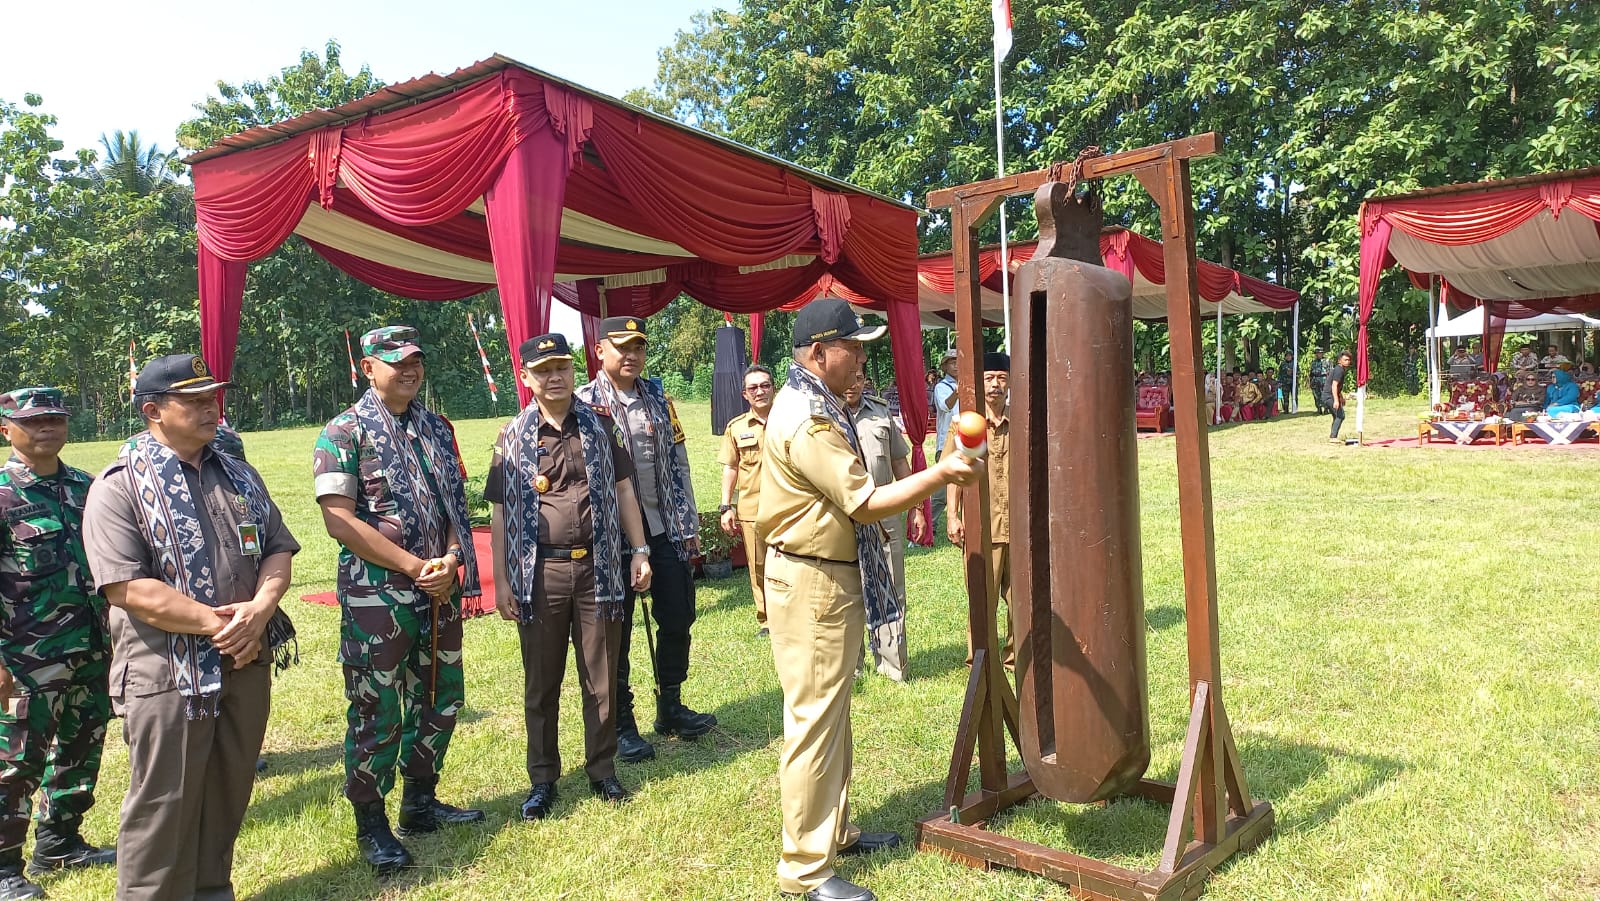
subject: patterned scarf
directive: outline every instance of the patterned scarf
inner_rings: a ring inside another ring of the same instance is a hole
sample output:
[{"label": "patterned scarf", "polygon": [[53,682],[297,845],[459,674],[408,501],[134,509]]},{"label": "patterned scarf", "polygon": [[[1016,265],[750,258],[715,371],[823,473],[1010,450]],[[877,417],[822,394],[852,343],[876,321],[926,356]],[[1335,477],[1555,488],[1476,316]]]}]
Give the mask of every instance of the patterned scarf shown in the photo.
[{"label": "patterned scarf", "polygon": [[[210,607],[220,606],[210,552],[206,545],[197,504],[177,454],[145,431],[130,438],[118,453],[132,490],[138,522],[154,555],[160,579],[178,592]],[[216,717],[221,688],[222,658],[209,638],[200,635],[168,633],[168,651],[175,682],[186,703],[186,718]],[[217,453],[216,458],[245,505],[251,521],[263,530],[271,512],[266,487],[248,465],[229,454]],[[287,614],[279,608],[269,622],[264,638],[279,671],[299,660],[294,628]]]},{"label": "patterned scarf", "polygon": [[[502,430],[504,486],[509,587],[516,602],[519,622],[525,625],[537,620],[533,594],[539,537],[539,495],[532,487],[539,473],[539,461],[544,452],[537,439],[542,420],[537,403],[531,403]],[[574,397],[572,412],[578,423],[589,490],[594,539],[593,546],[597,606],[602,620],[623,619],[624,582],[621,549],[621,525],[612,452],[614,433],[608,435],[593,407]]]},{"label": "patterned scarf", "polygon": [[[687,485],[688,472],[675,465],[674,429],[665,394],[654,382],[640,377],[635,383],[635,389],[643,400],[652,423],[656,465],[657,496],[668,500],[667,509],[663,511],[667,520],[667,533],[682,561],[691,559],[687,543],[698,537],[699,516],[690,503]],[[628,428],[627,418],[623,415],[615,387],[604,373],[599,373],[592,382],[594,402],[611,413],[615,422],[626,432]]]},{"label": "patterned scarf", "polygon": [[426,472],[407,433],[373,390],[369,388],[352,409],[370,436],[399,511],[404,529],[404,545],[410,553],[424,558],[443,546],[444,540],[435,518],[423,514],[422,504],[430,502],[433,491],[428,478],[429,471],[437,482],[442,507],[455,531],[464,556],[460,572],[464,597],[481,595],[476,557],[465,494],[465,487],[452,428],[445,419],[413,401],[409,409],[410,419],[430,463]]},{"label": "patterned scarf", "polygon": [[[869,638],[873,650],[879,650],[878,630],[885,625],[903,620],[905,611],[894,588],[886,550],[883,530],[880,525],[855,523],[859,567],[861,571]],[[792,362],[786,385],[808,397],[813,415],[826,415],[841,432],[860,459],[863,454],[854,423],[841,402],[816,376],[801,366]]]}]

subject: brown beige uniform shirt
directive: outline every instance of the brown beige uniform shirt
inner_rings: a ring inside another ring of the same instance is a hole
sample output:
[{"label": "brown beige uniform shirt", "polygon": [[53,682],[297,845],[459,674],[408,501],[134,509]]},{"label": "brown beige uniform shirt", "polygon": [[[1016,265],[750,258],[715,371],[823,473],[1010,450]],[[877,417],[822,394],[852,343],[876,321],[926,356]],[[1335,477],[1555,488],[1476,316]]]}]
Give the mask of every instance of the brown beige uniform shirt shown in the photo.
[{"label": "brown beige uniform shirt", "polygon": [[[200,521],[215,577],[217,605],[251,601],[255,594],[260,561],[280,552],[298,553],[300,546],[284,524],[278,506],[269,500],[267,522],[258,524],[261,555],[245,555],[240,548],[239,527],[250,521],[244,502],[210,447],[203,450],[199,469],[181,464],[201,514]],[[110,465],[96,481],[89,494],[84,515],[85,550],[97,585],[102,586],[144,578],[160,579],[152,553],[138,519],[127,476],[120,461]],[[128,693],[146,694],[175,688],[168,653],[168,632],[130,616],[124,609],[110,607],[109,621],[114,647],[109,693],[116,699]],[[251,665],[267,666],[272,655],[262,652]]]},{"label": "brown beige uniform shirt", "polygon": [[[992,543],[1009,543],[1009,480],[1008,476],[1009,414],[1002,414],[998,420],[988,418],[988,448],[986,458],[990,495]],[[956,430],[952,429],[947,437],[944,454],[955,453]]]},{"label": "brown beige uniform shirt", "polygon": [[788,387],[778,394],[768,418],[757,527],[768,544],[790,554],[846,563],[857,562],[858,554],[852,514],[864,504],[876,486],[856,452],[824,411],[813,410],[808,396]]},{"label": "brown beige uniform shirt", "polygon": [[719,462],[726,467],[733,467],[737,470],[735,486],[737,492],[736,515],[739,520],[749,522],[754,521],[758,512],[762,470],[762,450],[767,424],[752,411],[736,417],[727,423],[718,457]]}]

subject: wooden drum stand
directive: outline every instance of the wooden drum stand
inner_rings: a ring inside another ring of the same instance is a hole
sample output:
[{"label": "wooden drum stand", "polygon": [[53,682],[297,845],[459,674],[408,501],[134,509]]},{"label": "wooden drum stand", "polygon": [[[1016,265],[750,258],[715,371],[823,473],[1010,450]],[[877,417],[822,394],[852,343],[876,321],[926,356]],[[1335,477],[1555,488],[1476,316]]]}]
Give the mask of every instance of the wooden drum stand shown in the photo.
[{"label": "wooden drum stand", "polygon": [[[932,192],[927,205],[952,209],[961,410],[983,410],[978,228],[1005,197],[1035,191],[1042,227],[1038,255],[1019,276],[1012,305],[1017,357],[1011,390],[1026,403],[1031,377],[1080,380],[1067,405],[1096,406],[1104,435],[1065,435],[1056,420],[1023,429],[1012,455],[1012,498],[1038,507],[1013,512],[1013,578],[1023,715],[997,655],[996,617],[987,604],[986,552],[991,544],[987,480],[964,489],[965,569],[974,657],[941,809],[917,823],[917,844],[973,866],[1017,868],[1067,884],[1076,897],[1114,901],[1168,901],[1198,897],[1209,874],[1234,853],[1256,846],[1272,831],[1271,805],[1251,798],[1222,700],[1209,452],[1204,417],[1190,160],[1216,152],[1217,135],[1211,133],[1103,157],[1087,150],[1075,163]],[[1100,276],[1098,251],[1098,207],[1086,218],[1075,195],[1076,182],[1118,174],[1135,176],[1161,208],[1170,337],[1191,711],[1176,785],[1141,777],[1149,755],[1137,517],[1137,468],[1132,443],[1131,349],[1123,362],[1115,347],[1097,370],[1107,378],[1051,372],[1051,352],[1082,353],[1086,345],[1057,340],[1063,330],[1028,316],[1060,282],[1083,276],[1122,295],[1090,297],[1131,332],[1124,282]],[[1105,801],[1120,795],[1143,797],[1172,807],[1158,866],[1146,873],[990,832],[985,825],[1004,810],[1037,796],[1064,801]],[[1077,528],[1102,530],[1112,544],[1086,572],[1051,573],[1052,543],[1060,553],[1062,510],[1052,511],[1044,496],[1018,492],[1032,466],[1035,490],[1048,455],[1052,474],[1101,482],[1106,497],[1089,512],[1064,514]],[[1072,626],[1120,617],[1117,627],[1130,629],[1110,683],[1094,672],[1093,641]],[[1101,577],[1133,586],[1121,598],[1108,594],[1084,617],[1048,605],[1067,579],[1091,585],[1069,589],[1077,605],[1099,589]],[[1071,473],[1084,442],[1110,441],[1098,461]],[[1007,733],[1028,767],[1007,774]],[[1109,747],[1088,768],[1079,742]],[[980,788],[966,792],[976,751]],[[1031,385],[1036,400],[1056,389]]]}]

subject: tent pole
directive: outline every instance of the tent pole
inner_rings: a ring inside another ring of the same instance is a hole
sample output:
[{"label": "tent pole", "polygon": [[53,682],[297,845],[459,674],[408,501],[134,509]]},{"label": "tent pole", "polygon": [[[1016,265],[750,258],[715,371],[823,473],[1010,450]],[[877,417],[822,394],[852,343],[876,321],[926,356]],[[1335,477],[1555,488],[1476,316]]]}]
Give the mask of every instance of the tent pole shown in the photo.
[{"label": "tent pole", "polygon": [[1217,396],[1213,424],[1219,424],[1222,404],[1222,374],[1223,340],[1222,332],[1223,328],[1223,314],[1222,303],[1219,299],[1217,306],[1216,337],[1216,359],[1215,363]]},{"label": "tent pole", "polygon": [[1293,307],[1292,322],[1292,352],[1290,388],[1291,392],[1290,413],[1298,413],[1298,379],[1299,357],[1299,319],[1300,305],[1298,299]]},{"label": "tent pole", "polygon": [[1437,341],[1438,315],[1436,295],[1437,289],[1437,276],[1431,275],[1429,281],[1429,298],[1428,302],[1429,332],[1426,337],[1427,357],[1429,372],[1429,410],[1439,402],[1440,387],[1439,380],[1439,357]]},{"label": "tent pole", "polygon": [[[1006,212],[1006,198],[1002,197],[999,203],[1000,257],[1003,298],[1003,348],[1009,355],[1011,348],[1010,339],[1011,319],[1009,281],[1008,228]],[[1001,68],[997,57],[994,67],[994,83],[996,103],[995,122],[997,160],[997,178],[1004,178],[1003,121],[1003,112],[1001,88]]]}]

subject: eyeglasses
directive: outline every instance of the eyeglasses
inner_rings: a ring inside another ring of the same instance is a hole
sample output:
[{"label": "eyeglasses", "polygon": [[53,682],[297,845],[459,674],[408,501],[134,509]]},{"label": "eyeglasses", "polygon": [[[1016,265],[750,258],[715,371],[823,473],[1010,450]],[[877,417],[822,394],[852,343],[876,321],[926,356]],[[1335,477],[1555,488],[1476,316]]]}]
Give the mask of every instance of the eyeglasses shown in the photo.
[{"label": "eyeglasses", "polygon": [[745,386],[744,391],[751,394],[771,391],[774,383],[768,382]]}]

